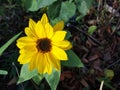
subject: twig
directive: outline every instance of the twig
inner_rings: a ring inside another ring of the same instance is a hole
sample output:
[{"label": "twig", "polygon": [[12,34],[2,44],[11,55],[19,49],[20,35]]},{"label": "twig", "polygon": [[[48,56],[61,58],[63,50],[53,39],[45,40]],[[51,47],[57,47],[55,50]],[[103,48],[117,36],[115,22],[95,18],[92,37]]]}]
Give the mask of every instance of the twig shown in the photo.
[{"label": "twig", "polygon": [[107,68],[109,68],[114,65],[118,63],[119,61],[120,63],[120,59],[115,62],[106,67]]},{"label": "twig", "polygon": [[[100,7],[102,4],[102,0],[99,0],[98,4],[98,8],[97,9],[99,14],[100,11]],[[99,24],[99,15],[97,17],[97,21]]]},{"label": "twig", "polygon": [[104,81],[102,81],[100,87],[100,89],[98,90],[102,90],[103,88]]},{"label": "twig", "polygon": [[[14,67],[18,76],[19,78],[20,76],[18,70],[14,62],[12,62],[12,64]],[[22,88],[22,90],[24,90],[24,88],[23,84],[20,84]]]},{"label": "twig", "polygon": [[119,30],[120,28],[120,17],[117,23],[116,27],[114,31]]},{"label": "twig", "polygon": [[71,24],[66,25],[69,27],[71,27],[77,30],[78,31],[79,31],[90,38],[91,39],[97,44],[101,46],[103,45],[97,40],[96,39],[85,32],[83,31]]},{"label": "twig", "polygon": [[19,78],[19,73],[17,68],[14,62],[12,62],[12,64],[14,67]]}]

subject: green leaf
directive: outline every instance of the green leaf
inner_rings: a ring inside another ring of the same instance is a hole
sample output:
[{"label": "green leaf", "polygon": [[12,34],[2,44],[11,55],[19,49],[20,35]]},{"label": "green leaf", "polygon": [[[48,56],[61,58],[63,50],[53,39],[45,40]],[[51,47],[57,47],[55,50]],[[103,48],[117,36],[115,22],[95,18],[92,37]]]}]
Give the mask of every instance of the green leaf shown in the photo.
[{"label": "green leaf", "polygon": [[46,7],[46,6],[50,5],[56,1],[58,0],[38,0],[38,8]]},{"label": "green leaf", "polygon": [[20,35],[22,32],[19,33],[13,37],[3,45],[0,49],[0,56],[1,56],[3,52],[7,49],[9,45],[13,43]]},{"label": "green leaf", "polygon": [[45,7],[51,4],[57,0],[22,0],[22,2],[25,8],[29,11],[36,11],[41,8]]},{"label": "green leaf", "polygon": [[66,22],[73,16],[74,16],[76,9],[76,7],[74,3],[71,3],[67,1],[66,2],[62,2],[60,13],[60,16],[59,17]]},{"label": "green leaf", "polygon": [[23,6],[24,6],[26,10],[31,11],[37,11],[38,9],[37,0],[22,0]]},{"label": "green leaf", "polygon": [[50,20],[52,20],[59,16],[60,9],[61,3],[62,2],[58,1],[54,3],[49,6],[47,12]]},{"label": "green leaf", "polygon": [[21,69],[21,70],[18,82],[16,83],[19,84],[30,79],[38,74],[38,71],[36,69],[31,71],[28,69],[28,65],[30,64],[24,64]]},{"label": "green leaf", "polygon": [[97,27],[98,26],[92,25],[94,26],[90,26],[88,30],[88,34],[91,35],[96,31]]},{"label": "green leaf", "polygon": [[69,51],[66,51],[69,59],[66,61],[61,61],[61,64],[65,66],[76,67],[84,67],[84,66],[80,59],[72,50],[67,50]]},{"label": "green leaf", "polygon": [[89,10],[85,1],[82,1],[80,6],[78,8],[79,12],[84,15],[86,15]]},{"label": "green leaf", "polygon": [[62,18],[59,17],[55,18],[55,19],[50,21],[50,22],[52,25],[53,26],[57,23],[61,21],[61,19]]},{"label": "green leaf", "polygon": [[39,74],[39,75],[34,76],[32,79],[38,86],[42,80],[44,77],[44,76]]},{"label": "green leaf", "polygon": [[93,1],[95,0],[89,0],[89,3],[88,0],[76,0],[77,5],[78,7],[78,11],[83,15],[81,16],[85,15],[84,16],[86,15],[93,4]]},{"label": "green leaf", "polygon": [[46,79],[48,83],[51,88],[51,90],[56,90],[58,84],[60,79],[60,71],[56,71],[54,68],[52,72],[50,75],[48,74],[45,75],[45,79]]},{"label": "green leaf", "polygon": [[4,70],[0,70],[0,75],[7,75],[8,73],[8,72]]},{"label": "green leaf", "polygon": [[112,79],[114,76],[114,71],[110,69],[105,69],[104,71],[105,77],[109,78],[108,79],[112,80]]},{"label": "green leaf", "polygon": [[67,30],[67,34],[65,38],[66,39],[68,39],[72,36],[70,32],[68,31]]}]

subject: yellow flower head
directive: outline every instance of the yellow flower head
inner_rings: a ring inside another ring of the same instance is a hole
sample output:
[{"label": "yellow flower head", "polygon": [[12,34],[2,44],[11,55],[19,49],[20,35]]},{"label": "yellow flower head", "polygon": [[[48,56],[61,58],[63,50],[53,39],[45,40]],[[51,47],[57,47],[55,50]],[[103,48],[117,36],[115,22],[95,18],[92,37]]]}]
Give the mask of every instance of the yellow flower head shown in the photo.
[{"label": "yellow flower head", "polygon": [[26,27],[25,29],[25,33],[27,36],[19,38],[17,41],[17,45],[19,49],[20,47],[20,56],[18,58],[18,62],[19,60],[20,64],[24,64],[29,63],[29,69],[32,70],[37,68],[38,72],[41,74],[42,74],[46,73],[51,74],[53,68],[57,69],[55,70],[59,70],[61,69],[60,60],[68,60],[67,54],[66,54],[65,50],[67,50],[71,48],[72,47],[70,42],[66,40],[64,40],[65,37],[67,32],[65,31],[63,31],[64,23],[63,21],[57,23],[53,28],[48,21],[48,18],[46,14],[43,14],[42,18],[37,23],[35,22],[31,19],[29,21],[29,27]]}]

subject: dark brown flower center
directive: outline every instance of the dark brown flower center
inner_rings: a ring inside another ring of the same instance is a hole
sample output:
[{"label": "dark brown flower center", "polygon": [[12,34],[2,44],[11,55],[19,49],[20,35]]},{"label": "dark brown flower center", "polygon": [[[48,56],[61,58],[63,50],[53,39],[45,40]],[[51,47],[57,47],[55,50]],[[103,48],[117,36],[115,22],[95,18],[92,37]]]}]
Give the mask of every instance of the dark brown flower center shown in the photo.
[{"label": "dark brown flower center", "polygon": [[51,49],[51,40],[47,38],[42,38],[44,39],[39,39],[37,43],[37,47],[38,51],[41,51],[43,53],[49,52]]}]

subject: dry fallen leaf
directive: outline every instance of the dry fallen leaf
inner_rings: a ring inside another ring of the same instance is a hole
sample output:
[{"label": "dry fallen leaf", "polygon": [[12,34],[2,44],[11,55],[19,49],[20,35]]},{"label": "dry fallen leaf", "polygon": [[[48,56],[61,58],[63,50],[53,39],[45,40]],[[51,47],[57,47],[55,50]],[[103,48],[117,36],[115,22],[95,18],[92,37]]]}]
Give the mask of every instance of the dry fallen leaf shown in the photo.
[{"label": "dry fallen leaf", "polygon": [[83,86],[87,88],[89,87],[89,86],[85,79],[82,78],[80,81]]}]

